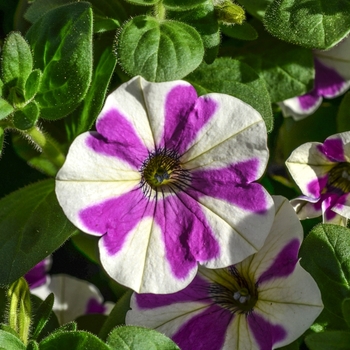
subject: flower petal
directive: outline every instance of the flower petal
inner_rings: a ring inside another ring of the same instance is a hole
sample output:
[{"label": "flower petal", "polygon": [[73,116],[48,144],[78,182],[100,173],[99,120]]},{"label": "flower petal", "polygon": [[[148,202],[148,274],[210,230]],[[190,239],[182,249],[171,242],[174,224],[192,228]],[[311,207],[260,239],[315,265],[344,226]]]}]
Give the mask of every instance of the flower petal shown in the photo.
[{"label": "flower petal", "polygon": [[257,157],[260,161],[258,170],[256,174],[257,178],[261,176],[265,168],[268,159],[267,136],[265,124],[260,114],[251,107],[242,101],[231,96],[220,94],[209,94],[204,97],[217,105],[212,116],[204,126],[198,132],[181,159],[186,169],[197,169],[199,168],[212,169],[224,168],[231,164],[234,164]]},{"label": "flower petal", "polygon": [[321,153],[320,147],[321,143],[314,142],[310,142],[302,145],[292,152],[291,156],[286,160],[286,165],[291,175],[303,194],[308,197],[319,198],[322,190],[326,186],[329,171],[334,165],[322,151]]},{"label": "flower petal", "polygon": [[315,199],[310,197],[304,196],[300,196],[295,199],[291,200],[290,202],[294,209],[299,219],[302,220],[310,218],[314,218],[322,215],[321,202],[320,204],[319,199]]}]

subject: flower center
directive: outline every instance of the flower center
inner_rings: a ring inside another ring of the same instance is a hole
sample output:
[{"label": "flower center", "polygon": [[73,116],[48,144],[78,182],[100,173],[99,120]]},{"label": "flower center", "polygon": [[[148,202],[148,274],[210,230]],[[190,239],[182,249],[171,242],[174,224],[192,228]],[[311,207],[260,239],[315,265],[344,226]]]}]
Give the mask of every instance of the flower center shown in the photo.
[{"label": "flower center", "polygon": [[145,195],[149,196],[154,189],[156,191],[161,190],[164,194],[164,191],[174,191],[182,189],[190,184],[190,176],[189,171],[185,169],[181,166],[180,157],[177,152],[163,148],[159,148],[149,154],[148,158],[144,162],[141,168],[141,185],[144,191]]},{"label": "flower center", "polygon": [[350,192],[350,163],[344,162],[340,163],[339,163],[330,170],[327,183],[327,186],[333,188],[341,190],[342,193],[346,193]]},{"label": "flower center", "polygon": [[214,283],[209,286],[209,294],[216,304],[231,311],[232,313],[247,314],[251,313],[258,299],[257,285],[255,284],[247,278],[243,277],[235,267],[226,268],[227,274],[225,277],[225,285],[220,283]]}]

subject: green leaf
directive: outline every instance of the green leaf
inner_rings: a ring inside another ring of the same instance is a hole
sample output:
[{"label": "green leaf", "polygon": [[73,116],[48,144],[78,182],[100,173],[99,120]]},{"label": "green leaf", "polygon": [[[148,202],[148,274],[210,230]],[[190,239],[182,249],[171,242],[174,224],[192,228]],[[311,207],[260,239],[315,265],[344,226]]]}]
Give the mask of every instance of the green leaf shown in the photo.
[{"label": "green leaf", "polygon": [[5,118],[12,113],[14,109],[13,108],[7,101],[0,97],[0,120]]},{"label": "green leaf", "polygon": [[150,81],[168,81],[182,78],[198,67],[203,58],[204,52],[203,44],[199,33],[192,27],[186,24],[175,21],[165,20],[159,21],[153,17],[145,16],[139,16],[134,18],[126,24],[122,31],[118,40],[117,52],[119,57],[119,62],[125,71],[132,76],[141,75],[146,79]]},{"label": "green leaf", "polygon": [[39,350],[39,344],[34,340],[30,340],[27,346],[26,350]]},{"label": "green leaf", "polygon": [[322,325],[328,329],[346,329],[346,323],[343,316],[342,307],[343,300],[349,297],[350,293],[350,288],[349,284],[350,278],[350,229],[336,225],[324,224],[320,224],[313,229],[306,238],[303,243],[300,251],[301,261],[301,265],[312,275],[319,287],[321,292],[324,305],[324,309],[316,322]]},{"label": "green leaf", "polygon": [[91,85],[84,100],[76,112],[64,119],[64,122],[67,134],[68,141],[71,141],[80,134],[91,129],[103,105],[109,84],[116,65],[116,57],[112,50],[112,45],[109,40],[95,40],[94,45],[94,50],[98,53],[94,58],[94,67]]},{"label": "green leaf", "polygon": [[273,119],[269,96],[264,82],[252,68],[242,62],[228,58],[218,58],[213,64],[209,65],[203,63],[200,67],[185,79],[194,85],[200,95],[212,92],[225,93],[236,97],[249,104],[261,114],[266,124],[268,132],[273,129]]},{"label": "green leaf", "polygon": [[186,11],[195,7],[206,2],[208,0],[163,0],[163,2],[162,2],[165,7],[170,10],[182,11]]},{"label": "green leaf", "polygon": [[344,299],[342,305],[342,313],[345,320],[349,328],[350,328],[350,298],[346,298],[348,299]]},{"label": "green leaf", "polygon": [[25,83],[28,77],[32,70],[33,64],[33,60],[30,48],[26,40],[22,37],[20,33],[16,32],[11,32],[8,36],[5,41],[2,50],[2,78],[3,82],[9,88],[17,86],[20,89],[24,89]]},{"label": "green leaf", "polygon": [[14,281],[24,274],[51,253],[62,245],[71,235],[77,231],[75,227],[68,221],[59,205],[54,192],[54,180],[50,179],[33,184],[10,194],[0,200],[0,267],[0,284],[7,285]]},{"label": "green leaf", "polygon": [[72,332],[60,332],[54,333],[50,335],[41,341],[39,345],[40,350],[60,350],[64,349],[85,350],[87,349],[92,350],[111,350],[109,346],[104,343],[97,337],[87,332],[81,331],[76,331]]},{"label": "green leaf", "polygon": [[35,99],[39,103],[41,111],[41,117],[48,119],[57,119],[63,117],[76,108],[78,104],[85,96],[91,80],[92,70],[92,13],[90,4],[86,2],[78,2],[58,7],[44,14],[30,29],[26,35],[33,48],[35,62],[35,66],[43,71],[40,87]]},{"label": "green leaf", "polygon": [[337,130],[338,132],[342,132],[349,131],[350,129],[350,92],[347,92],[344,96],[339,107],[339,109],[337,115]]},{"label": "green leaf", "polygon": [[179,12],[177,11],[167,11],[167,18],[176,20],[188,24],[196,29],[201,36],[205,50],[205,54],[204,58],[208,64],[214,61],[217,55],[218,49],[220,42],[220,34],[218,22],[215,14],[214,7],[212,1],[207,1],[191,10]]},{"label": "green leaf", "polygon": [[[32,336],[31,338],[38,342],[39,342],[45,337],[49,334],[56,331],[60,326],[56,315],[52,310],[48,317],[47,321],[44,326],[38,334],[37,333],[36,329],[41,327],[45,319],[45,311],[42,307],[46,308],[45,302],[35,295],[31,295],[32,307],[33,311],[32,312],[33,315],[32,320]],[[35,338],[34,336],[35,333]]]},{"label": "green leaf", "polygon": [[118,326],[125,324],[125,318],[126,314],[130,309],[130,299],[133,292],[129,290],[119,299],[111,311],[107,319],[103,325],[98,335],[103,340],[107,339],[108,334],[112,331],[112,329]]},{"label": "green leaf", "polygon": [[39,117],[40,111],[38,105],[35,101],[32,101],[24,107],[15,111],[13,119],[14,126],[18,129],[22,130],[26,130],[29,129],[35,125]]},{"label": "green leaf", "polygon": [[311,50],[286,43],[275,38],[265,31],[263,27],[260,23],[255,23],[259,35],[258,39],[247,44],[245,48],[241,51],[240,59],[251,66],[265,81],[272,102],[278,102],[293,97],[301,95],[309,91],[313,88],[314,76],[314,64],[313,55]]},{"label": "green leaf", "polygon": [[54,294],[50,293],[46,299],[40,305],[37,309],[35,314],[36,316],[36,320],[35,324],[32,325],[32,334],[31,339],[32,339],[36,340],[47,323],[52,311],[53,306],[54,302]]},{"label": "green leaf", "polygon": [[238,0],[236,1],[240,4],[244,6],[245,11],[249,13],[255,17],[261,20],[265,15],[266,8],[275,0]]},{"label": "green leaf", "polygon": [[38,69],[36,69],[32,71],[27,80],[25,86],[25,98],[27,101],[33,98],[37,92],[38,92],[41,80],[42,74],[40,70]]},{"label": "green leaf", "polygon": [[120,22],[117,20],[112,18],[97,16],[96,14],[94,17],[94,24],[93,29],[94,33],[101,33],[103,32],[115,30],[119,28],[120,26]]},{"label": "green leaf", "polygon": [[127,1],[134,4],[138,5],[142,5],[147,6],[156,4],[161,0],[125,0]]},{"label": "green leaf", "polygon": [[310,350],[348,350],[350,342],[350,332],[340,331],[329,331],[321,333],[317,333],[309,335],[305,338],[305,342]]},{"label": "green leaf", "polygon": [[34,23],[40,19],[43,15],[51,10],[64,5],[71,3],[71,0],[34,0],[36,1],[32,2],[27,10],[24,15],[24,18],[29,22],[33,24]]},{"label": "green leaf", "polygon": [[2,330],[0,330],[0,350],[26,350],[26,346],[15,336],[12,334]]},{"label": "green leaf", "polygon": [[350,31],[350,2],[346,0],[276,0],[267,8],[264,19],[264,23],[268,31],[275,36],[282,40],[309,48],[326,49],[330,48],[344,38]]},{"label": "green leaf", "polygon": [[63,325],[52,332],[51,335],[55,333],[55,334],[58,333],[73,332],[77,331],[77,326],[76,322],[72,321]]},{"label": "green leaf", "polygon": [[164,335],[154,330],[141,327],[131,326],[125,326],[116,328],[111,332],[107,340],[107,343],[111,349],[120,350],[142,350],[146,349],[151,350],[155,350],[159,349],[166,350],[180,350],[180,348],[170,339]]},{"label": "green leaf", "polygon": [[229,37],[241,40],[254,40],[258,38],[258,34],[254,27],[247,22],[244,22],[240,25],[236,25],[232,26],[222,25],[220,27],[222,32]]}]

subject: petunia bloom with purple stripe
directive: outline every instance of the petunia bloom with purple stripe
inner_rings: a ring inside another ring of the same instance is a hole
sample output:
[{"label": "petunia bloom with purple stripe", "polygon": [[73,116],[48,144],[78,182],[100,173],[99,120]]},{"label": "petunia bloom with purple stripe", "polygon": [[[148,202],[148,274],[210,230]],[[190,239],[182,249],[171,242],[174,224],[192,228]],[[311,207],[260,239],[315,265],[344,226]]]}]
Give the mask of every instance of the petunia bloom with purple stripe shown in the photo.
[{"label": "petunia bloom with purple stripe", "polygon": [[144,326],[155,329],[172,338],[182,350],[230,350],[234,349],[269,350],[289,344],[306,331],[323,309],[320,292],[314,280],[299,264],[298,253],[303,236],[302,227],[292,207],[284,197],[274,197],[276,214],[274,223],[264,245],[257,253],[230,267],[219,269],[207,269],[200,267],[198,274],[186,288],[173,294],[163,295],[134,293],[131,299],[131,309],[126,316],[126,324]]},{"label": "petunia bloom with purple stripe", "polygon": [[286,161],[286,165],[291,175],[303,194],[291,201],[300,219],[317,217],[323,215],[323,223],[329,223],[345,225],[350,217],[350,132],[344,132],[329,137],[322,143],[312,142],[304,144],[297,148]]},{"label": "petunia bloom with purple stripe", "polygon": [[349,36],[337,45],[329,50],[323,51],[315,50],[314,53],[315,78],[313,90],[301,96],[294,97],[281,102],[280,105],[285,116],[291,116],[296,120],[300,120],[314,113],[322,103],[323,98],[334,98],[342,94],[350,88],[350,60],[349,56],[350,40]]},{"label": "petunia bloom with purple stripe", "polygon": [[222,94],[210,94],[198,97],[195,90],[189,83],[182,81],[159,83],[150,83],[139,77],[135,77],[110,94],[96,122],[96,131],[80,135],[72,144],[65,163],[57,175],[56,182],[56,192],[59,202],[68,218],[81,230],[101,237],[99,243],[101,262],[111,277],[138,292],[147,293],[172,293],[186,287],[196,275],[198,263],[211,268],[218,268],[232,265],[257,252],[264,242],[273,222],[273,201],[265,189],[255,181],[262,176],[268,159],[267,136],[264,120],[253,108],[235,97]]}]

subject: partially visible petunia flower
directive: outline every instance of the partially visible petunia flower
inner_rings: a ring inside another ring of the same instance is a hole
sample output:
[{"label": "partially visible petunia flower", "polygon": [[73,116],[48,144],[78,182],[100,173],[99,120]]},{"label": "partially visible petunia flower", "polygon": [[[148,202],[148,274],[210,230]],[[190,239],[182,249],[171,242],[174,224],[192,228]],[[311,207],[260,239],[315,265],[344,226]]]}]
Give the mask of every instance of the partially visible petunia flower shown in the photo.
[{"label": "partially visible petunia flower", "polygon": [[291,175],[296,183],[299,187],[303,195],[291,201],[300,219],[312,218],[323,215],[323,222],[346,225],[347,219],[350,219],[350,132],[345,132],[328,137],[323,143],[313,142],[306,143],[295,149],[287,160],[286,165]]},{"label": "partially visible petunia flower", "polygon": [[53,309],[61,325],[74,320],[80,316],[93,313],[109,314],[115,303],[110,302],[104,302],[101,294],[96,286],[84,280],[78,279],[69,275],[59,274],[50,276],[47,272],[51,262],[51,257],[48,257],[31,269],[25,276],[30,288],[30,292],[43,300],[51,293],[55,296]]},{"label": "partially visible petunia flower", "polygon": [[235,265],[227,268],[212,270],[200,268],[198,274],[189,286],[180,292],[168,295],[140,294],[134,293],[131,299],[131,309],[126,316],[126,325],[140,325],[155,329],[172,338],[182,350],[232,350],[253,349],[268,350],[278,348],[294,341],[308,329],[323,309],[320,292],[314,280],[298,263],[298,252],[303,236],[302,227],[292,207],[285,198],[277,196],[275,200],[276,215],[274,223],[263,247],[255,254]]},{"label": "partially visible petunia flower", "polygon": [[349,36],[331,49],[326,51],[314,50],[315,78],[313,90],[301,96],[288,99],[280,103],[280,105],[285,116],[291,116],[296,120],[300,120],[314,113],[322,103],[323,97],[328,98],[334,98],[342,94],[349,89],[350,85],[350,36]]},{"label": "partially visible petunia flower", "polygon": [[210,268],[224,267],[240,261],[259,250],[265,240],[273,221],[273,201],[261,184],[253,183],[263,174],[268,158],[266,127],[260,114],[250,106],[238,99],[227,95],[214,93],[198,97],[194,88],[185,81],[150,83],[136,76],[109,95],[96,123],[97,132],[90,132],[80,135],[72,144],[65,163],[56,176],[56,192],[59,202],[68,218],[78,227],[89,234],[101,236],[99,244],[101,262],[110,276],[119,282],[139,292],[168,293],[177,291],[187,286],[196,274],[198,262]]}]

